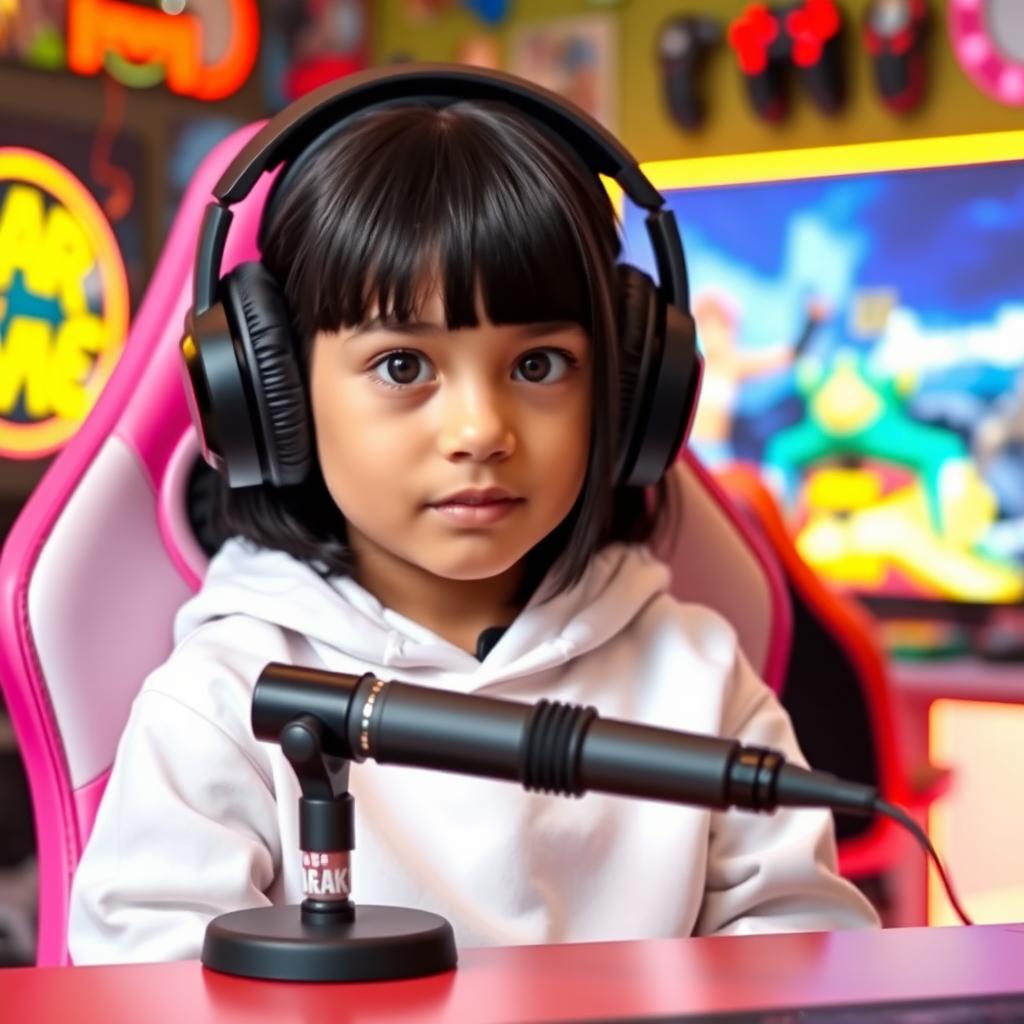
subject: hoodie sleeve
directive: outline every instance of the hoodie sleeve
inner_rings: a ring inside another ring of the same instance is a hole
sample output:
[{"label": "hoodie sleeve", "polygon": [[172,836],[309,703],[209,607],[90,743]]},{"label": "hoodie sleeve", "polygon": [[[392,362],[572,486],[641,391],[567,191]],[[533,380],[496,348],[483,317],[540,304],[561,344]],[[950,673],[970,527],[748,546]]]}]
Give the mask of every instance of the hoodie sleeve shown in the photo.
[{"label": "hoodie sleeve", "polygon": [[[853,885],[838,875],[833,819],[829,810],[784,808],[767,815],[735,810],[712,814],[704,898],[695,934],[745,934],[829,930],[880,925],[874,909]],[[784,753],[788,761],[806,767],[788,715],[768,687],[759,680],[737,647],[722,733],[747,743],[772,747]]]},{"label": "hoodie sleeve", "polygon": [[237,737],[192,706],[159,689],[144,689],[134,704],[92,832],[72,884],[68,940],[72,961],[77,964],[166,961],[199,957],[207,922],[220,913],[266,905],[280,855],[274,795],[268,767],[258,763],[257,752],[245,749]]}]

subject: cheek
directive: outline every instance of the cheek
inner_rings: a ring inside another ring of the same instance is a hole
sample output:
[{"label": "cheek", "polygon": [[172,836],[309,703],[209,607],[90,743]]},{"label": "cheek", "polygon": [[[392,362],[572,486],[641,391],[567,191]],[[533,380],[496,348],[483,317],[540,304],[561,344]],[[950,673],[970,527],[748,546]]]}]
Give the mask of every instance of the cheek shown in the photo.
[{"label": "cheek", "polygon": [[402,509],[407,508],[409,495],[415,496],[417,483],[416,470],[423,461],[417,453],[422,427],[408,416],[399,415],[389,406],[383,408],[379,397],[368,392],[366,383],[357,377],[323,382],[314,378],[310,387],[317,455],[328,492],[346,519],[365,532],[372,532],[374,522],[393,522]]},{"label": "cheek", "polygon": [[585,393],[568,396],[552,421],[547,422],[534,436],[535,450],[543,461],[545,478],[549,481],[550,493],[567,512],[578,496],[587,472],[591,442],[591,401],[588,389]]},{"label": "cheek", "polygon": [[342,499],[358,492],[370,482],[366,478],[374,463],[375,446],[379,438],[379,432],[366,428],[366,419],[359,407],[357,395],[337,381],[325,380],[314,375],[311,384],[311,400],[317,452],[325,482],[338,505]]},{"label": "cheek", "polygon": [[351,424],[337,422],[337,417],[329,415],[318,418],[316,444],[321,471],[327,491],[346,521],[362,532],[372,534],[375,528],[394,528],[394,515],[402,505],[392,499],[397,475],[378,448],[370,442],[369,431],[353,430]]}]

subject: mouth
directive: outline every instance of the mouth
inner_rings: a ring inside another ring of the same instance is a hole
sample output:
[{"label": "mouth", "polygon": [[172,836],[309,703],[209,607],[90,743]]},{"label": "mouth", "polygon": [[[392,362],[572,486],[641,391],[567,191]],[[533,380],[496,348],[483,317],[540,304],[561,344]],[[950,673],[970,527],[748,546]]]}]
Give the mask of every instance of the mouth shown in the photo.
[{"label": "mouth", "polygon": [[513,512],[516,508],[525,503],[525,499],[502,489],[493,488],[485,489],[464,489],[428,506],[451,524],[469,527],[479,527],[488,526],[498,522]]},{"label": "mouth", "polygon": [[501,488],[466,488],[445,497],[436,502],[431,503],[431,507],[443,507],[459,505],[475,507],[506,502],[511,503],[525,500],[514,494]]}]

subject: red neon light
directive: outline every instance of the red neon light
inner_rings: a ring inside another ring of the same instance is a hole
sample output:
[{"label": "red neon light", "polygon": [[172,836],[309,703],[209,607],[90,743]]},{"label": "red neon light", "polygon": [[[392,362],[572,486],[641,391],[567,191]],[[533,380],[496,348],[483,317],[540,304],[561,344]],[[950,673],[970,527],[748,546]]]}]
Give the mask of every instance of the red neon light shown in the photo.
[{"label": "red neon light", "polygon": [[259,16],[254,0],[229,0],[233,31],[229,50],[215,64],[202,63],[202,21],[195,16],[185,13],[170,15],[161,11],[134,6],[114,0],[70,0],[68,11],[68,67],[82,76],[97,74],[102,68],[105,55],[111,51],[134,63],[156,63],[164,66],[167,86],[173,92],[208,101],[221,99],[237,91],[249,76],[257,56],[259,44]]}]

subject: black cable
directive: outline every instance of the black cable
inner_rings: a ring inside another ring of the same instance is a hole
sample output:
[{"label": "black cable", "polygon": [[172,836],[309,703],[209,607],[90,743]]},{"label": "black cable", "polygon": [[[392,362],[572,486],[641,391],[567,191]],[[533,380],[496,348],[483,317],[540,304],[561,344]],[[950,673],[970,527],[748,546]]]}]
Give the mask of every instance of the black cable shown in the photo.
[{"label": "black cable", "polygon": [[876,799],[874,807],[877,811],[886,815],[909,830],[933,860],[949,900],[955,911],[965,925],[975,924],[962,907],[954,892],[952,884],[934,847],[926,833],[920,826],[904,809],[881,799]]}]

